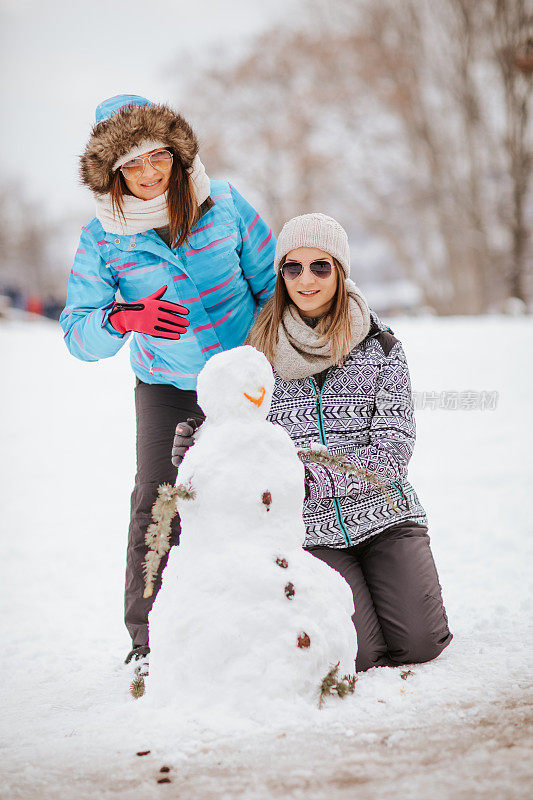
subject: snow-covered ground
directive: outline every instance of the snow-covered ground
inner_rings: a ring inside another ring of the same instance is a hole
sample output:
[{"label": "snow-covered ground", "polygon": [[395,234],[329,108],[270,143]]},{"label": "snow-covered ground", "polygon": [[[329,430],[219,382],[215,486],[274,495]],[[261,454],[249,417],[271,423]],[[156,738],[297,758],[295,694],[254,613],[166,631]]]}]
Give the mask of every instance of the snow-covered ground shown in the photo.
[{"label": "snow-covered ground", "polygon": [[[532,796],[531,743],[531,510],[533,434],[531,408],[533,385],[530,350],[532,319],[490,317],[446,319],[394,319],[391,326],[405,344],[415,392],[498,391],[496,410],[417,410],[418,439],[409,474],[429,515],[432,544],[454,640],[435,662],[415,666],[404,681],[400,669],[379,668],[360,675],[353,696],[319,710],[296,707],[265,709],[258,680],[258,711],[252,719],[241,716],[186,717],[177,709],[156,712],[130,697],[123,659],[130,643],[122,622],[122,596],[129,499],[134,471],[133,380],[125,349],[115,358],[95,364],[80,363],[67,354],[58,326],[51,323],[0,322],[3,381],[1,405],[1,534],[0,584],[3,592],[0,756],[3,798],[62,800],[93,798],[243,798],[370,799],[523,798]],[[171,785],[156,782],[169,776]]]}]

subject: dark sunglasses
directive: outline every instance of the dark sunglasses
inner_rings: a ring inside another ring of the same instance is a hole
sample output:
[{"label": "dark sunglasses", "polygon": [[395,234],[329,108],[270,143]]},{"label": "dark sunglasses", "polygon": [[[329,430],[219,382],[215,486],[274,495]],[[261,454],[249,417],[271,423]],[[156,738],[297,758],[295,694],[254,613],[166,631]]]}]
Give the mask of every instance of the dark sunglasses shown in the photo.
[{"label": "dark sunglasses", "polygon": [[[319,278],[326,278],[330,276],[334,267],[329,261],[323,260],[317,260],[309,263],[309,268],[312,274]],[[304,267],[302,263],[294,261],[285,262],[281,267],[281,271],[282,277],[286,280],[293,280],[297,278],[302,274]]]}]

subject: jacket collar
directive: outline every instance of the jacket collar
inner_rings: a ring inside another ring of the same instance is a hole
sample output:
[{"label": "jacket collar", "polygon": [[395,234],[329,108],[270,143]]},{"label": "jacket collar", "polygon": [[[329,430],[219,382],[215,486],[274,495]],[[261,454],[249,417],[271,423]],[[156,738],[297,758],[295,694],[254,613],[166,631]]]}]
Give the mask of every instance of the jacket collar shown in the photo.
[{"label": "jacket collar", "polygon": [[105,241],[122,251],[129,252],[133,252],[137,250],[150,251],[168,258],[169,248],[157,233],[153,229],[143,233],[139,233],[130,235],[117,234],[106,232],[104,236]]},{"label": "jacket collar", "polygon": [[372,338],[384,332],[390,332],[393,336],[394,334],[391,328],[382,322],[376,313],[372,309],[370,311],[371,322],[369,332],[365,338],[364,342],[365,341],[370,338]]}]

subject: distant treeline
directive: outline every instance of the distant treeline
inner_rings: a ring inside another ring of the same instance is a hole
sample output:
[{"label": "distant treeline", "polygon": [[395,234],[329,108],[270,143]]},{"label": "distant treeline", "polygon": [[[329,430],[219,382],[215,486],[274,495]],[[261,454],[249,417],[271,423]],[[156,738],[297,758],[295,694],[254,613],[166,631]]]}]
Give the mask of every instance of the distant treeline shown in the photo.
[{"label": "distant treeline", "polygon": [[[386,249],[398,277],[407,277],[421,289],[423,305],[441,314],[478,313],[504,306],[510,297],[525,305],[532,300],[532,255],[529,233],[533,220],[531,134],[531,103],[533,76],[533,35],[531,7],[519,0],[302,0],[296,22],[280,24],[251,41],[243,58],[218,54],[215,67],[195,66],[196,80],[180,90],[181,106],[200,133],[201,151],[209,173],[216,177],[232,176],[278,231],[285,220],[298,213],[319,210],[334,215],[349,230],[353,242],[369,237]],[[359,266],[354,252],[353,269],[356,280]],[[182,59],[177,59],[177,83],[182,69]]]}]

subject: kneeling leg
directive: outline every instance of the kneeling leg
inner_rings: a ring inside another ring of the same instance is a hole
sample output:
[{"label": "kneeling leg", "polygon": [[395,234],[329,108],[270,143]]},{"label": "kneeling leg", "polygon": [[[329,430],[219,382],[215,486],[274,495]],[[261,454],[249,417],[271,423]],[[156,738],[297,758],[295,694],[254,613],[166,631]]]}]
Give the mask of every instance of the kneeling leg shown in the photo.
[{"label": "kneeling leg", "polygon": [[324,547],[317,547],[309,550],[315,557],[319,558],[338,572],[348,582],[353,594],[355,611],[352,618],[357,633],[358,647],[356,662],[356,672],[362,672],[372,667],[391,665],[387,655],[387,648],[372,600],[358,561],[351,548],[347,549],[339,549]]},{"label": "kneeling leg", "polygon": [[453,637],[449,630],[437,572],[430,547],[430,541],[425,526],[405,524],[383,532],[358,552],[362,571],[372,598],[392,663],[396,665],[434,660],[450,642]]}]

